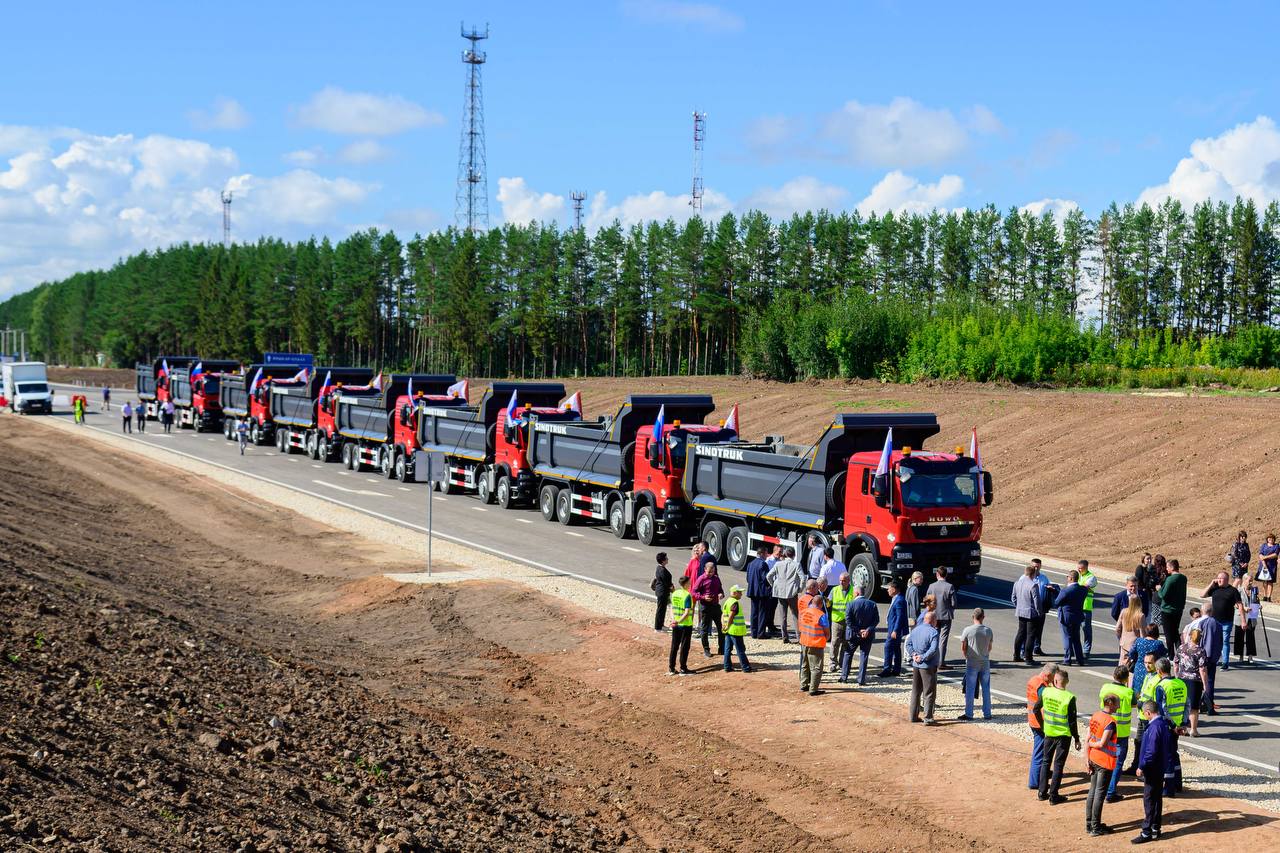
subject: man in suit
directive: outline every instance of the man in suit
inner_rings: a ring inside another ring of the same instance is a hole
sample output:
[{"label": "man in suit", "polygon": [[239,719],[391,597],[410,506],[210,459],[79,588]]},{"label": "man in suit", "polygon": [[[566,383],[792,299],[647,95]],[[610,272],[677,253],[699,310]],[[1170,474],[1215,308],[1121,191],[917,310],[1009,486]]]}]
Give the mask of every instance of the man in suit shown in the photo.
[{"label": "man in suit", "polygon": [[906,602],[901,590],[901,583],[895,579],[888,584],[888,591],[891,598],[886,621],[886,635],[883,654],[884,666],[878,675],[883,678],[902,675],[902,644],[909,629],[908,624]]},{"label": "man in suit", "polygon": [[865,685],[867,664],[870,652],[875,639],[875,630],[879,623],[879,612],[876,606],[865,593],[865,587],[859,586],[854,589],[855,598],[848,604],[844,624],[846,635],[845,653],[842,662],[841,682],[847,682],[854,649],[858,650],[859,660],[857,685]]},{"label": "man in suit", "polygon": [[941,566],[936,569],[936,581],[928,587],[926,595],[932,595],[936,602],[936,628],[938,632],[938,670],[946,671],[950,668],[946,663],[948,645],[956,604],[956,589],[947,579],[948,567]]},{"label": "man in suit", "polygon": [[1084,606],[1088,591],[1079,584],[1079,572],[1073,569],[1068,576],[1068,584],[1057,597],[1058,614],[1064,649],[1063,665],[1071,665],[1073,661],[1081,666],[1085,664],[1081,635],[1084,616]]},{"label": "man in suit", "polygon": [[1145,701],[1141,708],[1141,716],[1148,722],[1139,746],[1138,773],[1143,782],[1144,818],[1142,822],[1140,834],[1132,839],[1132,843],[1138,844],[1158,840],[1162,830],[1163,797],[1165,777],[1173,749],[1172,734],[1168,723],[1159,713],[1157,702]]},{"label": "man in suit", "polygon": [[767,580],[769,566],[767,559],[770,550],[768,546],[762,545],[757,548],[757,556],[746,565],[747,593],[751,603],[750,612],[750,636],[754,639],[762,639],[768,637],[768,627],[773,608],[773,599],[771,587]]}]

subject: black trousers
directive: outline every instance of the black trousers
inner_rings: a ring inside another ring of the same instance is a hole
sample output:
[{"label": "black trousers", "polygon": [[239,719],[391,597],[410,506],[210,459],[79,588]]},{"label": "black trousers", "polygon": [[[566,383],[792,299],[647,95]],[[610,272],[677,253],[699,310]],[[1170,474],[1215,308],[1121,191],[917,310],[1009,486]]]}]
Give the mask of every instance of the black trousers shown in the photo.
[{"label": "black trousers", "polygon": [[1179,633],[1181,617],[1180,613],[1172,615],[1161,613],[1160,617],[1164,642],[1167,649],[1176,650],[1180,644]]},{"label": "black trousers", "polygon": [[1039,788],[1039,795],[1058,796],[1064,766],[1068,755],[1071,743],[1071,736],[1045,736],[1044,741],[1045,755],[1040,767]]},{"label": "black trousers", "polygon": [[1043,653],[1042,644],[1042,640],[1046,617],[1042,615],[1034,618],[1032,621],[1034,628],[1034,649],[1037,654]]},{"label": "black trousers", "polygon": [[721,632],[720,622],[721,618],[721,605],[715,602],[703,601],[701,609],[701,629],[702,633],[701,640],[704,651],[710,651],[709,638],[713,627],[716,635],[716,653],[723,655],[724,638]]},{"label": "black trousers", "polygon": [[690,649],[692,636],[692,625],[687,626],[674,626],[672,630],[669,658],[669,671],[676,671],[677,656],[679,656],[680,671],[688,670],[688,657]]},{"label": "black trousers", "polygon": [[1148,778],[1144,769],[1143,803],[1144,807],[1144,817],[1141,828],[1144,835],[1159,835],[1161,831],[1163,808],[1163,781],[1162,774],[1158,771],[1152,774],[1157,778]]},{"label": "black trousers", "polygon": [[1086,802],[1086,825],[1091,830],[1102,823],[1101,817],[1107,789],[1113,771],[1105,769],[1089,761],[1089,784]]},{"label": "black trousers", "polygon": [[764,638],[770,630],[773,612],[773,596],[750,596],[750,633],[752,637],[757,639]]},{"label": "black trousers", "polygon": [[1256,624],[1255,620],[1249,620],[1246,628],[1242,630],[1237,624],[1235,628],[1233,637],[1234,645],[1234,652],[1237,658],[1250,657],[1256,657]]},{"label": "black trousers", "polygon": [[1028,661],[1034,659],[1034,650],[1036,642],[1035,623],[1035,617],[1018,617],[1018,627],[1014,642],[1014,653],[1016,658]]},{"label": "black trousers", "polygon": [[655,630],[662,630],[665,626],[666,614],[670,597],[670,590],[659,587],[655,593],[657,598],[654,625]]}]

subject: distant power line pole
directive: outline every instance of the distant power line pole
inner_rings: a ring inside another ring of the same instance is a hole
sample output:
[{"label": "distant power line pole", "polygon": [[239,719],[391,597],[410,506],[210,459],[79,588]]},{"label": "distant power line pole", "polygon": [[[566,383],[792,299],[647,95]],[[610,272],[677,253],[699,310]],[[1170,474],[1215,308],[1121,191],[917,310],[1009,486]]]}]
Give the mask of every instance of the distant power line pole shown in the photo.
[{"label": "distant power line pole", "polygon": [[231,207],[233,195],[231,191],[224,190],[221,194],[221,198],[223,209],[223,242],[224,248],[229,248],[231,244]]},{"label": "distant power line pole", "polygon": [[689,203],[696,215],[702,212],[704,191],[702,170],[705,135],[706,112],[693,111],[693,170],[691,196]]},{"label": "distant power line pole", "polygon": [[581,230],[582,224],[583,203],[586,197],[585,193],[578,191],[574,191],[570,194],[573,204],[574,212],[575,230]]},{"label": "distant power line pole", "polygon": [[488,24],[483,34],[474,28],[461,30],[461,36],[472,44],[462,53],[462,61],[468,66],[458,170],[458,183],[456,197],[456,223],[471,232],[488,227],[486,159],[481,67],[486,62],[486,54],[477,49],[478,42],[489,37]]}]

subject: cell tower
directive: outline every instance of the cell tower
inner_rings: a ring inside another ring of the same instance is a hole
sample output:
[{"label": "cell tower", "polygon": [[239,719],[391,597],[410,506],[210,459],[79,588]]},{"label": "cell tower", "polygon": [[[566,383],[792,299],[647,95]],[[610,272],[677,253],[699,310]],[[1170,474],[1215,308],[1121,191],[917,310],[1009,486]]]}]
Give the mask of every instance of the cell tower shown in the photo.
[{"label": "cell tower", "polygon": [[488,227],[488,205],[481,67],[486,62],[486,53],[477,50],[478,42],[489,37],[488,24],[483,34],[473,27],[469,32],[464,25],[460,35],[471,43],[469,49],[463,51],[462,61],[468,66],[458,170],[458,181],[456,197],[456,223],[471,232]]},{"label": "cell tower", "polygon": [[705,136],[706,112],[693,111],[693,170],[691,196],[689,203],[697,215],[702,212],[704,190],[702,173],[703,151]]},{"label": "cell tower", "polygon": [[221,198],[223,209],[223,242],[224,248],[229,248],[231,243],[231,208],[233,193],[225,190],[221,194]]},{"label": "cell tower", "polygon": [[586,197],[585,193],[578,191],[574,191],[569,194],[573,203],[574,212],[575,230],[581,230],[582,224],[583,203]]}]

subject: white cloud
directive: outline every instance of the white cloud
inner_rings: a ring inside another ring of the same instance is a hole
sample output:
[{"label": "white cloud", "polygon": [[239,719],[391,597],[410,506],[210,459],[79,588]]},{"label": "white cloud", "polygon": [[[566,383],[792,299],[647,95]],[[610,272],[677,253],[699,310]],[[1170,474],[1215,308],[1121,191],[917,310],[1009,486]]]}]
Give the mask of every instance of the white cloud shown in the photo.
[{"label": "white cloud", "polygon": [[720,6],[703,2],[679,2],[659,0],[625,0],[622,4],[623,11],[631,17],[658,23],[664,23],[699,28],[707,31],[724,33],[741,31],[745,26],[745,21],[741,16]]},{"label": "white cloud", "polygon": [[293,110],[298,124],[332,133],[371,136],[381,136],[397,134],[418,127],[444,124],[444,117],[398,95],[379,95],[370,93],[350,92],[334,86],[328,86],[313,95],[308,102]]},{"label": "white cloud", "polygon": [[197,109],[189,111],[187,115],[189,122],[198,130],[238,130],[247,126],[250,122],[249,114],[239,102],[229,97],[218,96],[208,109]]},{"label": "white cloud", "polygon": [[844,188],[824,183],[813,177],[803,176],[791,180],[776,188],[763,188],[758,190],[737,206],[742,210],[760,210],[775,218],[785,218],[797,212],[840,209],[850,193]]},{"label": "white cloud", "polygon": [[186,241],[217,241],[221,235],[221,189],[233,189],[233,232],[237,240],[252,240],[261,235],[304,237],[318,228],[341,234],[342,213],[365,201],[377,187],[340,177],[329,178],[304,169],[266,176],[242,173],[234,151],[197,140],[159,136],[97,136],[72,130],[0,128],[0,144],[27,143],[31,148],[7,155],[8,166],[0,175],[0,295],[80,270],[104,266],[133,253]]},{"label": "white cloud", "polygon": [[835,161],[860,166],[902,168],[941,164],[952,160],[970,148],[973,134],[1002,133],[1003,125],[987,107],[979,105],[968,108],[964,121],[947,108],[932,108],[906,97],[898,97],[886,104],[867,104],[851,100],[835,111],[811,117],[764,116],[747,125],[745,137],[748,146],[760,159],[771,160],[796,156]]},{"label": "white cloud", "polygon": [[[616,219],[626,226],[653,220],[663,221],[669,218],[682,223],[692,217],[693,212],[689,194],[670,195],[662,191],[630,195],[617,205],[610,205],[606,192],[600,191],[593,196],[585,223],[589,231],[612,224]],[[712,189],[704,191],[702,215],[703,219],[716,219],[731,211],[734,206],[726,196]]]},{"label": "white cloud", "polygon": [[337,159],[342,162],[351,164],[360,165],[386,160],[390,157],[392,151],[381,143],[372,139],[363,139],[351,143],[340,149],[337,153]]},{"label": "white cloud", "polygon": [[319,146],[315,146],[310,148],[297,150],[289,152],[283,155],[283,160],[296,166],[309,167],[317,165],[325,159],[325,150]]},{"label": "white cloud", "polygon": [[1195,140],[1190,147],[1190,155],[1179,162],[1165,183],[1145,189],[1139,196],[1139,203],[1157,204],[1167,198],[1175,198],[1189,206],[1204,200],[1228,201],[1237,196],[1252,198],[1261,205],[1280,198],[1280,131],[1273,120],[1266,116],[1259,116],[1252,122],[1240,124],[1216,137]]},{"label": "white cloud", "polygon": [[1059,226],[1070,212],[1079,209],[1079,204],[1072,200],[1056,198],[1046,198],[1034,201],[1022,206],[1020,210],[1036,217],[1040,217],[1047,212],[1051,214]]},{"label": "white cloud", "polygon": [[521,224],[554,220],[563,212],[565,205],[565,196],[548,193],[539,193],[529,188],[522,177],[499,177],[497,199],[501,207],[503,222]]},{"label": "white cloud", "polygon": [[857,210],[865,215],[875,212],[883,215],[888,212],[901,213],[927,213],[935,209],[945,211],[949,205],[963,190],[963,180],[957,175],[944,175],[935,183],[925,183],[894,169],[872,188],[868,196],[858,203]]}]

